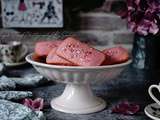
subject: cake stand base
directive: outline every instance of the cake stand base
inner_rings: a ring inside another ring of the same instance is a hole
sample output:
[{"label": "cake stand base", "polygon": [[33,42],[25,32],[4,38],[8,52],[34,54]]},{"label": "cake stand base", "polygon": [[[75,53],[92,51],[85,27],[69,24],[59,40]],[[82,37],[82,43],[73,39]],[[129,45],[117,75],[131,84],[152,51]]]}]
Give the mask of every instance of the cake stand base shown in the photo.
[{"label": "cake stand base", "polygon": [[67,84],[67,85],[64,91],[61,96],[58,97],[52,100],[51,103],[52,108],[58,111],[64,112],[66,113],[81,114],[85,114],[97,112],[103,110],[106,106],[106,105],[105,101],[100,98],[97,97],[93,95],[92,91],[89,84]]}]

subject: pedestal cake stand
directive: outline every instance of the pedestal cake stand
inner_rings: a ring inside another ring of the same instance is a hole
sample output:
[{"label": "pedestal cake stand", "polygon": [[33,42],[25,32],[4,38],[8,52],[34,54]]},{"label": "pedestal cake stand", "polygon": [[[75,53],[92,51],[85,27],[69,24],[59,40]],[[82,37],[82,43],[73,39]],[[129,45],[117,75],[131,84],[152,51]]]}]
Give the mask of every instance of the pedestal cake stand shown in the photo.
[{"label": "pedestal cake stand", "polygon": [[132,62],[129,60],[123,63],[114,65],[100,66],[83,67],[81,66],[66,66],[54,65],[50,65],[43,63],[37,62],[32,59],[33,54],[29,54],[26,58],[27,61],[32,64],[35,69],[41,74],[45,77],[52,80],[63,83],[67,83],[63,93],[59,97],[55,98],[51,101],[51,105],[53,109],[63,112],[67,113],[82,114],[86,114],[96,112],[103,110],[106,106],[106,102],[102,99],[98,97],[95,96],[92,91],[90,85],[91,82],[100,82],[108,80],[113,78],[120,74],[125,67]]}]

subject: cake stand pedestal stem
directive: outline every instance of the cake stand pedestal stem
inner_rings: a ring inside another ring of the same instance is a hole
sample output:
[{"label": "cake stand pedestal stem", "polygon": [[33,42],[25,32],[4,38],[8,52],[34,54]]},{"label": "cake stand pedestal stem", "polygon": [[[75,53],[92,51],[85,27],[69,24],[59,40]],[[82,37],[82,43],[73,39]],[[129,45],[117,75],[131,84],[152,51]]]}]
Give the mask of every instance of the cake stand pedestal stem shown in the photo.
[{"label": "cake stand pedestal stem", "polygon": [[55,98],[51,101],[51,105],[53,109],[63,112],[67,113],[82,114],[86,114],[96,112],[103,110],[106,106],[106,105],[105,101],[100,98],[99,98],[95,96],[94,95],[91,89],[90,84],[74,84],[71,83],[67,84],[62,95],[56,98]]}]

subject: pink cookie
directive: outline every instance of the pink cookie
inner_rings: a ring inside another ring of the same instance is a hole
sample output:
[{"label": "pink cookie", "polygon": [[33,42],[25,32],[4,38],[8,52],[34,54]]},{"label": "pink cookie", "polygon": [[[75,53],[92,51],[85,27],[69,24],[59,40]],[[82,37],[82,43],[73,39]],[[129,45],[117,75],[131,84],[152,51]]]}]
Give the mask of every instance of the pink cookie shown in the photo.
[{"label": "pink cookie", "polygon": [[36,43],[35,47],[35,51],[36,55],[42,57],[46,57],[50,51],[54,48],[56,48],[63,42],[61,41],[56,40],[54,41],[41,41]]},{"label": "pink cookie", "polygon": [[74,38],[70,37],[69,37],[63,41],[59,47],[58,47],[56,52],[57,54],[58,55],[77,65],[84,66],[98,66],[102,64],[105,59],[105,55],[101,52],[91,47],[86,44],[79,41]]},{"label": "pink cookie", "polygon": [[54,47],[49,53],[46,59],[46,63],[49,64],[62,65],[73,66],[74,64],[57,55],[56,53],[56,49]]},{"label": "pink cookie", "polygon": [[106,59],[103,64],[106,65],[116,64],[125,62],[126,61],[129,59],[129,55],[128,50],[127,50],[124,48],[119,46],[117,47],[110,48],[108,49],[104,49],[102,52],[106,55]]}]

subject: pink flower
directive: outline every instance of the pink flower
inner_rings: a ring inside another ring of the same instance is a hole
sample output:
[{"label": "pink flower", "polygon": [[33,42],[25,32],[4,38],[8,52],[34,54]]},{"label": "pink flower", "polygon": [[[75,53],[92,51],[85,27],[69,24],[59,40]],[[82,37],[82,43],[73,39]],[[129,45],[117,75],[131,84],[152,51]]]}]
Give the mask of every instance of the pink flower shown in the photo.
[{"label": "pink flower", "polygon": [[155,35],[156,34],[159,32],[159,28],[158,28],[157,24],[152,22],[149,29],[149,33],[151,33]]},{"label": "pink flower", "polygon": [[152,13],[156,12],[160,12],[160,3],[157,1],[147,1],[149,6],[148,8]]},{"label": "pink flower", "polygon": [[126,115],[132,115],[137,113],[140,109],[139,105],[134,104],[127,102],[129,101],[126,101],[122,102],[114,107],[112,110],[112,113],[118,113]]},{"label": "pink flower", "polygon": [[141,34],[139,35],[144,35],[144,36],[148,35],[148,28],[144,26],[138,26],[137,29],[137,33]]},{"label": "pink flower", "polygon": [[144,19],[144,20],[141,21],[137,27],[137,32],[140,34],[145,36],[149,34],[147,33],[151,33],[154,34],[154,35],[158,33],[159,29],[156,23],[152,21]]},{"label": "pink flower", "polygon": [[23,105],[24,105],[32,109],[32,110],[39,111],[43,109],[44,104],[44,100],[42,98],[38,98],[34,100],[30,99],[24,99],[23,101]]},{"label": "pink flower", "polygon": [[135,29],[136,26],[136,23],[134,22],[129,22],[128,27],[133,31],[135,31],[136,27]]},{"label": "pink flower", "polygon": [[138,6],[140,4],[140,0],[135,0],[135,4]]}]

